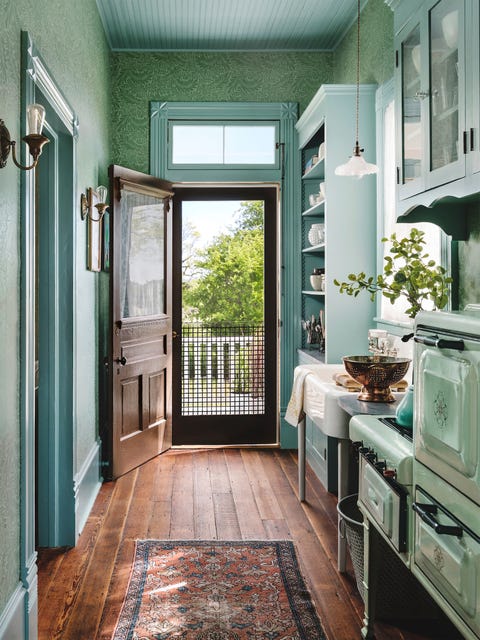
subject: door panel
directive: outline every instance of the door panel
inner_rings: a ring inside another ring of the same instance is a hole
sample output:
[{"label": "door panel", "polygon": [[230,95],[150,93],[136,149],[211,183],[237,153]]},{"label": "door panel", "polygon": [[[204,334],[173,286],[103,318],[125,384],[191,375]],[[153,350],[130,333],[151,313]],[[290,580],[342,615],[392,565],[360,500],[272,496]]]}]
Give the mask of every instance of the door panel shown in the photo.
[{"label": "door panel", "polygon": [[170,198],[173,194],[170,183],[113,165],[110,170],[112,200],[111,213],[111,298],[110,349],[108,367],[110,374],[111,417],[109,434],[111,478],[118,477],[162,452],[171,446],[171,252],[172,234]]}]

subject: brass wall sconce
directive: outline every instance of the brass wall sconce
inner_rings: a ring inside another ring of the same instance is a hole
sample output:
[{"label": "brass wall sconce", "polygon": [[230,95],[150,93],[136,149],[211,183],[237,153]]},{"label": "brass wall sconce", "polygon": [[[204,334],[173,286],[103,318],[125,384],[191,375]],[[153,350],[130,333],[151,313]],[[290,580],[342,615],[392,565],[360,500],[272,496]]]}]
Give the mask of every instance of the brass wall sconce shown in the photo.
[{"label": "brass wall sconce", "polygon": [[[92,222],[100,222],[109,206],[106,202],[108,193],[107,187],[99,185],[95,190],[89,187],[86,194],[82,193],[81,198],[81,219],[84,220],[88,217]],[[96,208],[98,212],[98,217],[92,217],[92,207]],[[93,199],[94,192],[98,203],[93,204],[94,197]]]},{"label": "brass wall sconce", "polygon": [[38,104],[30,104],[27,108],[27,120],[29,133],[21,139],[28,144],[33,163],[28,166],[21,165],[17,160],[15,151],[16,141],[11,140],[9,131],[5,125],[4,121],[0,119],[0,169],[6,166],[10,150],[12,151],[12,158],[15,165],[22,170],[30,170],[36,167],[43,145],[49,142],[48,138],[42,135],[42,131],[45,119],[45,110],[43,106]]}]

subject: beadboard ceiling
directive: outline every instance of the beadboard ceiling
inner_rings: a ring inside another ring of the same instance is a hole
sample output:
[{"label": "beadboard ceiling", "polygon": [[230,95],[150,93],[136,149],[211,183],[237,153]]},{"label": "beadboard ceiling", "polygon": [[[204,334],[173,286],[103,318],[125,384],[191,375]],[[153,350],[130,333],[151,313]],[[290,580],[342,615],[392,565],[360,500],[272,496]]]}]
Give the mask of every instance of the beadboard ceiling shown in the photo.
[{"label": "beadboard ceiling", "polygon": [[[357,0],[96,0],[110,48],[115,51],[284,51],[333,51],[356,19]],[[361,0],[362,8],[368,0]]]}]

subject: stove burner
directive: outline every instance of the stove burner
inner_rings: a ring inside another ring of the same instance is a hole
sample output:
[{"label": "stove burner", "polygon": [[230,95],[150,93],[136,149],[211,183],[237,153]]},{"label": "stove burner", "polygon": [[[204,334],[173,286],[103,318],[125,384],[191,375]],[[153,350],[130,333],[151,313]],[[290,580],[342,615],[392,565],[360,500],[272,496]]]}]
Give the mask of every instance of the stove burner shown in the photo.
[{"label": "stove burner", "polygon": [[379,418],[380,421],[398,432],[402,436],[411,442],[413,441],[412,430],[404,427],[398,424],[395,418],[391,417],[386,417],[382,418]]}]

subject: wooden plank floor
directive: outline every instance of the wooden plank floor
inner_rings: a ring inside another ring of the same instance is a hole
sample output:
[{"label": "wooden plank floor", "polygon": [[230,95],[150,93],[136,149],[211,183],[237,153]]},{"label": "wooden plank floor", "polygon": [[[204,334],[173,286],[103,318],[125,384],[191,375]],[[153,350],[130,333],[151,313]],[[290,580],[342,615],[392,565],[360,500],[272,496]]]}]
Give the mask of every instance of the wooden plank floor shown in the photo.
[{"label": "wooden plank floor", "polygon": [[[39,640],[109,640],[121,604],[136,538],[245,540],[252,539],[291,539],[295,543],[302,571],[310,590],[329,640],[359,640],[363,605],[356,589],[351,566],[346,576],[337,573],[337,526],[336,497],[325,491],[312,472],[308,470],[306,503],[302,504],[297,499],[297,461],[295,452],[266,449],[171,450],[116,481],[104,484],[76,547],[72,549],[39,549]],[[376,625],[376,640],[424,640],[427,636],[385,625]],[[110,588],[110,594],[103,619],[102,613]],[[115,559],[119,568],[114,571]]]}]

